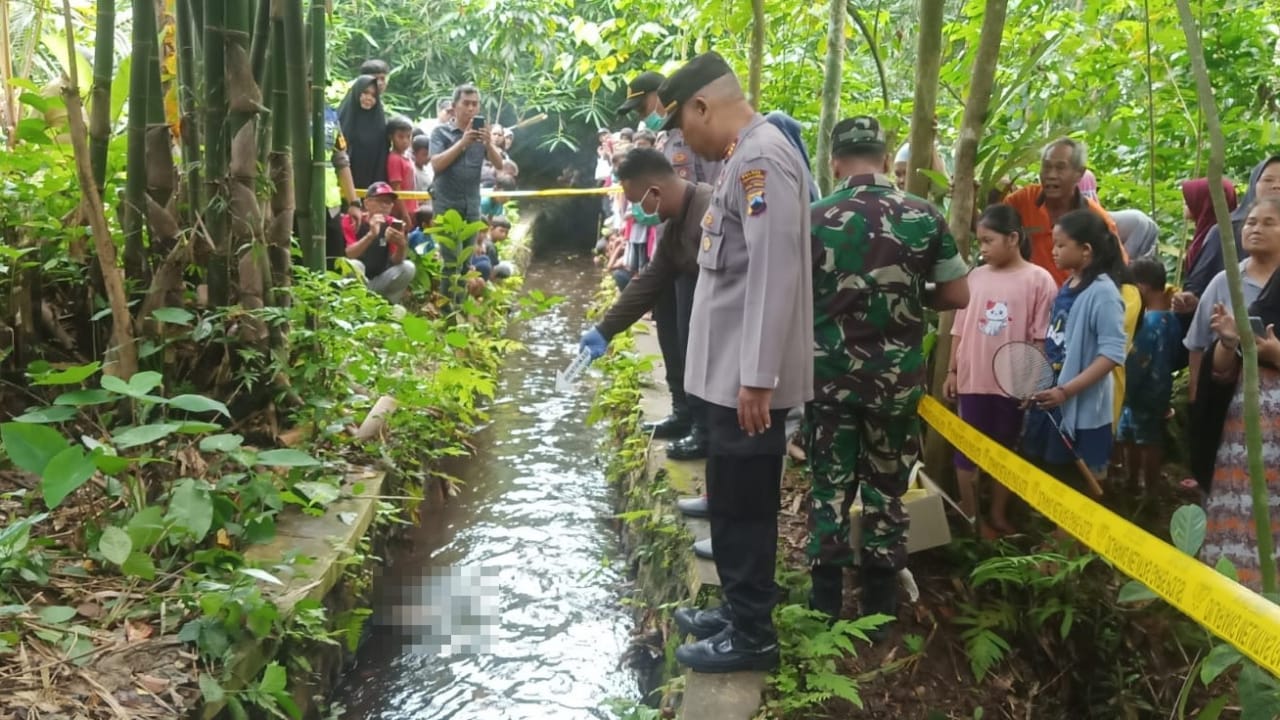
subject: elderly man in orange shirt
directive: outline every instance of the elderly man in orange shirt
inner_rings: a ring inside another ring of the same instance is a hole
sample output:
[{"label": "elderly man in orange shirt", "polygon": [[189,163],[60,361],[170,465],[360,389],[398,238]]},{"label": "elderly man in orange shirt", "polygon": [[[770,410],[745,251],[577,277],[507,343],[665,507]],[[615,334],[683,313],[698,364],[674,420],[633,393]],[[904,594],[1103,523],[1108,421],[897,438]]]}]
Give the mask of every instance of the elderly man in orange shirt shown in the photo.
[{"label": "elderly man in orange shirt", "polygon": [[1030,239],[1032,255],[1031,262],[1046,269],[1061,287],[1069,274],[1055,265],[1052,253],[1052,229],[1058,218],[1073,210],[1088,208],[1103,217],[1111,231],[1118,236],[1116,225],[1106,211],[1095,201],[1082,195],[1077,186],[1086,171],[1086,152],[1083,143],[1070,138],[1059,138],[1046,146],[1041,155],[1040,183],[1028,185],[1010,194],[1004,201],[1018,211],[1024,228]]}]

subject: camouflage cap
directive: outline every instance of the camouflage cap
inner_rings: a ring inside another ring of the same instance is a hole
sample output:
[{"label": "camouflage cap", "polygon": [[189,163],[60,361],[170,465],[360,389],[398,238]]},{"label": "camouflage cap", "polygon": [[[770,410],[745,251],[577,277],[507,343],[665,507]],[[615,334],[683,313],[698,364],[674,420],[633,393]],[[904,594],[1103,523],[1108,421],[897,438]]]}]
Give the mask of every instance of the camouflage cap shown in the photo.
[{"label": "camouflage cap", "polygon": [[875,118],[868,116],[857,116],[840,121],[836,124],[832,133],[832,154],[852,150],[864,150],[874,148],[884,148],[886,143],[884,132],[879,123]]}]

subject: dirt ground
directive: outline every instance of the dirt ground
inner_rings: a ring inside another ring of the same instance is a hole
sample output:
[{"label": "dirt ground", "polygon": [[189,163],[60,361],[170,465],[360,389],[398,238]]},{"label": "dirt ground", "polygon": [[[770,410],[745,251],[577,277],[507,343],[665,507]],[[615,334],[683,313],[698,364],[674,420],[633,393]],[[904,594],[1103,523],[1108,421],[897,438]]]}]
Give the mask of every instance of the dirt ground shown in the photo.
[{"label": "dirt ground", "polygon": [[[949,508],[953,545],[912,554],[909,566],[920,591],[919,601],[911,605],[904,596],[888,640],[874,647],[858,643],[859,655],[842,662],[842,672],[857,680],[864,705],[861,709],[843,702],[829,702],[825,712],[811,717],[917,720],[985,719],[1036,720],[1169,717],[1170,705],[1159,701],[1178,691],[1187,670],[1187,659],[1160,639],[1172,612],[1134,613],[1119,622],[1131,625],[1121,646],[1150,660],[1149,669],[1161,668],[1166,677],[1145,678],[1149,687],[1134,690],[1150,698],[1152,707],[1114,714],[1091,711],[1084,715],[1070,697],[1072,682],[1068,665],[1079,657],[1042,639],[1043,653],[1012,652],[979,683],[974,679],[962,634],[966,627],[954,622],[963,605],[976,602],[968,577],[982,541]],[[1126,491],[1117,484],[1108,505],[1148,528],[1168,527],[1169,514],[1188,499],[1173,482],[1149,492]],[[805,483],[800,467],[786,473],[779,529],[789,569],[805,569]],[[1081,606],[1097,603],[1115,621],[1115,586],[1124,580],[1099,560],[1094,565],[1089,590],[1100,597],[1081,597]],[[1027,534],[1015,540],[1031,548],[1043,541],[1049,525],[1015,502],[1012,518]],[[855,574],[847,574],[843,619],[858,617],[858,592]],[[1181,477],[1176,468],[1170,468],[1170,477]],[[1129,678],[1128,682],[1137,686],[1143,678]],[[1054,655],[1065,667],[1057,668]],[[1136,709],[1147,702],[1131,703]]]}]

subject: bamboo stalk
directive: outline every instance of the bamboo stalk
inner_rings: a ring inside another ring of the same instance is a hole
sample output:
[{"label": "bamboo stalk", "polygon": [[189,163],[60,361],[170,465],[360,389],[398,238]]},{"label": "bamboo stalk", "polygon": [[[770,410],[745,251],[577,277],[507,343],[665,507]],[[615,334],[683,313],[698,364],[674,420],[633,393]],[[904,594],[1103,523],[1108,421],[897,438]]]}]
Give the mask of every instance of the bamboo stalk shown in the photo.
[{"label": "bamboo stalk", "polygon": [[[85,205],[112,314],[112,346],[106,354],[108,360],[103,372],[128,380],[137,370],[137,350],[134,343],[132,321],[128,308],[123,280],[116,262],[116,248],[108,226],[102,201],[94,179],[77,73],[76,65],[73,61],[69,68],[70,78],[62,92],[67,106],[71,137],[79,185],[86,200]],[[62,0],[68,55],[75,58],[75,39],[70,0]]]},{"label": "bamboo stalk", "polygon": [[324,90],[326,83],[326,33],[325,0],[312,0],[310,21],[311,57],[311,157],[312,163],[309,184],[309,206],[305,208],[309,216],[310,236],[299,233],[300,239],[304,238],[304,262],[310,270],[320,272],[325,268],[325,176],[327,169],[325,146],[325,107]]},{"label": "bamboo stalk", "polygon": [[11,37],[9,8],[7,0],[0,2],[0,84],[3,88],[4,107],[3,105],[5,127],[9,148],[12,149],[16,143],[17,107],[15,89],[11,82],[13,78]]},{"label": "bamboo stalk", "polygon": [[111,85],[114,73],[115,2],[98,2],[97,7],[96,27],[89,127],[91,161],[95,185],[101,196],[105,183],[107,158],[110,136]]},{"label": "bamboo stalk", "polygon": [[919,170],[932,167],[935,132],[936,105],[941,59],[942,30],[944,18],[945,3],[941,0],[922,0],[920,4],[920,20],[916,59],[915,95],[912,117],[907,183],[910,192],[921,197],[928,197],[932,181]]},{"label": "bamboo stalk", "polygon": [[832,191],[833,181],[830,161],[832,142],[832,132],[840,111],[840,99],[845,38],[846,0],[830,0],[824,82],[822,88],[822,101],[816,151],[816,163],[819,188],[824,196]]},{"label": "bamboo stalk", "polygon": [[207,277],[210,305],[224,306],[230,303],[231,287],[229,240],[227,234],[227,190],[224,183],[226,168],[226,123],[227,103],[225,84],[225,55],[224,42],[225,6],[221,0],[204,1],[204,28],[203,67],[205,94],[205,154],[203,171],[205,175],[207,203],[205,207],[204,225],[212,248],[209,258]]},{"label": "bamboo stalk", "polygon": [[[306,58],[306,46],[302,7],[303,0],[284,0],[283,20],[285,37],[286,83],[289,100],[289,145],[291,149],[294,174],[295,208],[297,235],[303,242],[304,261],[310,268],[314,260],[315,248],[306,240],[312,238],[312,217],[309,211],[312,175],[306,170],[311,167],[310,138],[308,123],[308,92]],[[323,245],[319,254],[323,263]]]},{"label": "bamboo stalk", "polygon": [[127,155],[126,170],[125,201],[123,223],[125,246],[124,262],[126,274],[129,278],[145,280],[147,272],[143,233],[145,224],[147,175],[146,160],[146,134],[148,114],[148,96],[152,89],[149,74],[151,68],[150,61],[156,41],[155,15],[153,2],[144,1],[135,3],[132,9],[132,39],[133,61],[130,68],[130,85],[128,105]]},{"label": "bamboo stalk", "polygon": [[264,86],[267,80],[266,68],[271,34],[271,12],[272,0],[256,0],[257,5],[252,28],[252,41],[250,54],[253,73],[256,82],[260,87]]},{"label": "bamboo stalk", "polygon": [[1272,529],[1260,427],[1260,386],[1256,340],[1248,320],[1248,306],[1243,295],[1243,284],[1232,225],[1222,180],[1225,163],[1225,143],[1199,29],[1188,0],[1177,0],[1181,23],[1187,42],[1189,56],[1210,143],[1207,175],[1210,193],[1221,238],[1224,265],[1243,355],[1242,385],[1248,474],[1250,481],[1257,548],[1264,594],[1273,597],[1277,589],[1277,571],[1273,545]]},{"label": "bamboo stalk", "polygon": [[181,115],[180,127],[182,144],[182,163],[188,207],[193,213],[202,207],[203,190],[201,180],[199,157],[200,149],[200,130],[197,110],[196,87],[196,73],[195,30],[192,0],[177,0],[175,23],[177,27],[178,55],[178,86]]}]

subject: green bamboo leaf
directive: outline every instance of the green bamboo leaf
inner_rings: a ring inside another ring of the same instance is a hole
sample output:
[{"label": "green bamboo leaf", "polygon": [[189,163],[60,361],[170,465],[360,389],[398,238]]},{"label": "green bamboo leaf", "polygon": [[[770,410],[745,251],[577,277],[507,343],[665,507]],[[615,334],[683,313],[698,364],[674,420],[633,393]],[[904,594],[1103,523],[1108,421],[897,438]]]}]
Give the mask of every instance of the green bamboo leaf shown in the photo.
[{"label": "green bamboo leaf", "polygon": [[67,622],[77,615],[75,608],[67,606],[47,606],[40,609],[37,614],[43,623],[50,625],[59,625]]},{"label": "green bamboo leaf", "polygon": [[47,424],[64,422],[73,418],[77,415],[77,410],[73,407],[55,405],[36,409],[25,413],[14,418],[14,422],[26,423]]},{"label": "green bamboo leaf", "polygon": [[156,575],[156,570],[153,562],[150,556],[144,553],[135,551],[131,553],[127,559],[121,566],[122,572],[128,576],[140,578],[144,580],[154,580]]},{"label": "green bamboo leaf", "polygon": [[103,389],[82,389],[61,394],[53,401],[53,405],[82,407],[108,403],[118,399],[119,395]]},{"label": "green bamboo leaf", "polygon": [[178,423],[158,423],[129,428],[113,436],[113,442],[117,448],[124,449],[154,442],[174,433],[182,426]]},{"label": "green bamboo leaf", "polygon": [[1204,541],[1206,532],[1206,515],[1204,509],[1197,505],[1183,505],[1173,515],[1170,525],[1171,535],[1174,544],[1182,553],[1195,557]]},{"label": "green bamboo leaf", "polygon": [[97,470],[95,462],[78,447],[68,447],[51,459],[42,473],[41,488],[46,505],[51,509],[58,507],[65,498],[88,481]]},{"label": "green bamboo leaf", "polygon": [[132,551],[132,541],[129,535],[123,530],[113,525],[104,530],[99,540],[99,552],[108,560],[118,565],[123,565]]},{"label": "green bamboo leaf", "polygon": [[191,478],[183,478],[174,489],[166,518],[192,535],[196,542],[202,541],[211,529],[214,508],[208,485]]},{"label": "green bamboo leaf", "polygon": [[33,384],[38,385],[66,385],[77,384],[86,380],[101,369],[101,363],[96,361],[92,363],[70,367],[60,371],[44,373],[33,378]]},{"label": "green bamboo leaf", "polygon": [[0,425],[0,439],[8,456],[17,467],[37,475],[41,475],[51,459],[69,447],[68,441],[54,429],[42,425],[12,422]]},{"label": "green bamboo leaf", "polygon": [[320,461],[305,452],[293,449],[278,449],[261,452],[257,457],[255,465],[268,466],[291,467],[308,467],[321,465]]},{"label": "green bamboo leaf", "polygon": [[214,704],[223,702],[225,698],[225,692],[219,683],[210,675],[206,674],[202,674],[199,678],[198,683],[205,703],[210,704]]},{"label": "green bamboo leaf", "polygon": [[284,586],[284,584],[279,578],[261,569],[249,567],[243,567],[238,569],[239,572],[250,577],[279,586]]},{"label": "green bamboo leaf", "polygon": [[195,318],[194,314],[184,309],[175,307],[162,307],[152,311],[151,316],[161,322],[178,325],[191,325]]},{"label": "green bamboo leaf", "polygon": [[1217,679],[1220,675],[1243,659],[1241,653],[1232,646],[1226,643],[1221,643],[1212,648],[1201,665],[1200,672],[1200,678],[1203,684],[1207,686]]}]

